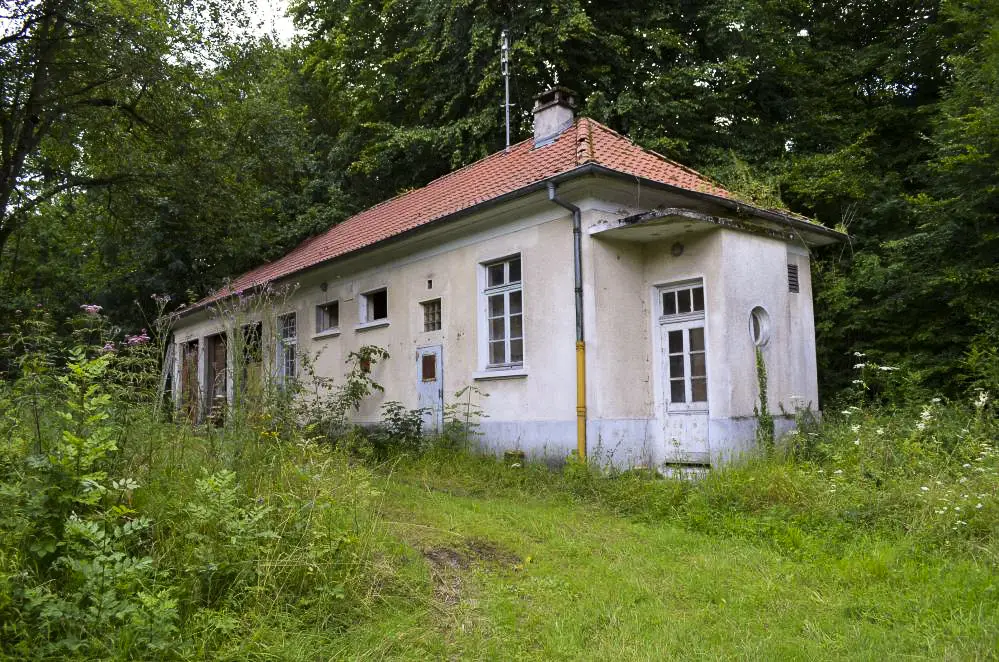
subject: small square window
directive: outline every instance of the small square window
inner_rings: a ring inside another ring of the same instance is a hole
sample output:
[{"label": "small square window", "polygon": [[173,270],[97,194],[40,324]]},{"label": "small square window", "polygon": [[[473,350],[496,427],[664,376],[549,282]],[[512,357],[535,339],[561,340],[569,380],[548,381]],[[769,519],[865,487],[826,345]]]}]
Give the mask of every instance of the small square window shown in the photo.
[{"label": "small square window", "polygon": [[362,312],[361,319],[362,322],[371,322],[388,319],[387,302],[387,289],[383,288],[375,291],[361,295]]},{"label": "small square window", "polygon": [[421,303],[423,309],[424,327],[424,332],[436,331],[442,329],[442,306],[441,298]]},{"label": "small square window", "polygon": [[339,328],[339,301],[334,301],[316,306],[316,333],[321,333]]}]

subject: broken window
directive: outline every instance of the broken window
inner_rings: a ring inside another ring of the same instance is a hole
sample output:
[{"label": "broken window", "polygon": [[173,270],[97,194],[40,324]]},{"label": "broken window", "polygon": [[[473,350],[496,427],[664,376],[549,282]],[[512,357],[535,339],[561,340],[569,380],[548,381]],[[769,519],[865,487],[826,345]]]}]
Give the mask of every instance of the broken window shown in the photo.
[{"label": "broken window", "polygon": [[363,323],[368,323],[387,320],[388,316],[387,301],[387,288],[378,289],[361,295],[360,300],[360,321]]},{"label": "broken window", "polygon": [[333,301],[316,306],[316,334],[338,329],[339,325],[339,301]]}]

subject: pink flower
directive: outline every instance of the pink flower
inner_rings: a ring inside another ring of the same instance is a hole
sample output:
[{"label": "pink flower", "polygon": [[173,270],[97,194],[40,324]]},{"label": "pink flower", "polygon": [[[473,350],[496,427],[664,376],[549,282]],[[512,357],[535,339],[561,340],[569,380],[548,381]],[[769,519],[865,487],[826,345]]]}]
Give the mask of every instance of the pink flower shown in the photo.
[{"label": "pink flower", "polygon": [[125,345],[130,346],[145,345],[150,341],[150,337],[146,333],[145,328],[140,335],[125,335]]},{"label": "pink flower", "polygon": [[104,353],[110,353],[115,352],[116,348],[113,342],[109,341],[103,346],[101,351]]},{"label": "pink flower", "polygon": [[94,316],[98,315],[103,309],[102,306],[94,304],[87,304],[79,306],[86,314]]}]

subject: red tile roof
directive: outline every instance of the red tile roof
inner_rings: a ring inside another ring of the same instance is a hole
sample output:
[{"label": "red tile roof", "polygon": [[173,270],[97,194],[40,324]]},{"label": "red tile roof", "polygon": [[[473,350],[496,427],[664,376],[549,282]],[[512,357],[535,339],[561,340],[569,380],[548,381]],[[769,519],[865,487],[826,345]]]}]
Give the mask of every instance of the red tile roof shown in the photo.
[{"label": "red tile roof", "polygon": [[698,173],[651,151],[642,148],[602,124],[587,118],[580,118],[550,144],[535,149],[533,139],[526,140],[433,181],[422,188],[404,193],[374,206],[336,225],[325,233],[308,239],[280,259],[263,265],[235,279],[227,286],[194,306],[195,308],[233,293],[278,280],[305,269],[369,246],[405,232],[587,164],[594,164],[616,171],[692,191],[730,198],[734,196]]}]

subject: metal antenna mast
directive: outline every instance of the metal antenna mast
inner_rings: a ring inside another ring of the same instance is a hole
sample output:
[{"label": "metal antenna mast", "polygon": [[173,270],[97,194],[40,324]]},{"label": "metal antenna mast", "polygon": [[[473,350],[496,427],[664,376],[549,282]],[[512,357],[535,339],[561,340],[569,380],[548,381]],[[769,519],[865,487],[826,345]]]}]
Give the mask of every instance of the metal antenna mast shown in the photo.
[{"label": "metal antenna mast", "polygon": [[505,100],[504,104],[505,114],[506,142],[506,146],[505,151],[509,151],[510,145],[510,102],[509,69],[509,46],[508,31],[504,29],[501,35],[502,44],[501,47],[501,71],[504,78],[505,86]]}]

